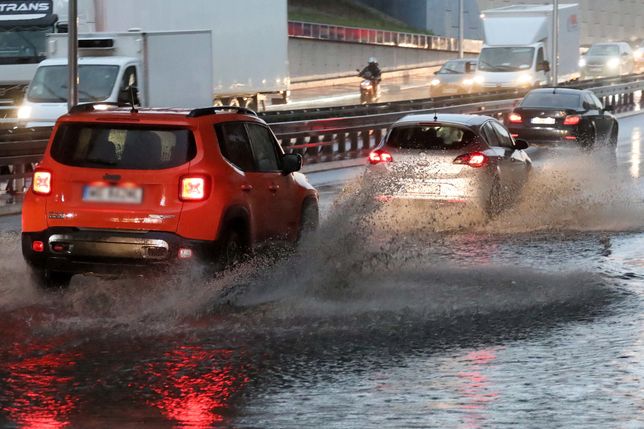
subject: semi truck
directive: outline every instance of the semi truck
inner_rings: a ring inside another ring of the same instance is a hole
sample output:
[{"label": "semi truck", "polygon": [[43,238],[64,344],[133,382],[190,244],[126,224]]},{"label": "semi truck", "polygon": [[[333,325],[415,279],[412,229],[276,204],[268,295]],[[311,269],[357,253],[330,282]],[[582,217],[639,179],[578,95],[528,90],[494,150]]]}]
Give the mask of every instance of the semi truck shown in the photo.
[{"label": "semi truck", "polygon": [[[47,47],[46,43],[48,33],[66,32],[68,20],[68,0],[0,0],[0,105],[5,112],[14,111],[16,106],[21,102],[26,88],[33,76],[37,66],[46,57]],[[95,31],[94,22],[94,5],[93,0],[78,0],[78,15],[79,29],[86,32]]]},{"label": "semi truck", "polygon": [[[209,30],[185,31],[109,33],[79,34],[79,58],[78,62],[79,78],[78,94],[80,103],[106,103],[150,107],[190,108],[209,105],[211,101],[212,79],[212,60],[208,54],[211,50],[212,36]],[[19,125],[29,127],[50,126],[68,110],[67,98],[68,92],[68,35],[50,34],[48,43],[49,58],[41,62],[30,85],[18,114]]]},{"label": "semi truck", "polygon": [[[578,68],[580,45],[579,19],[579,4],[559,4],[558,26],[554,22],[554,7],[549,5],[517,5],[485,10],[481,14],[484,31],[484,44],[480,53],[477,73],[475,79],[478,85],[484,88],[514,88],[539,86],[559,83],[580,77]],[[558,33],[558,46],[559,50],[557,82],[553,82],[551,68],[556,60],[552,34],[556,26]]]}]

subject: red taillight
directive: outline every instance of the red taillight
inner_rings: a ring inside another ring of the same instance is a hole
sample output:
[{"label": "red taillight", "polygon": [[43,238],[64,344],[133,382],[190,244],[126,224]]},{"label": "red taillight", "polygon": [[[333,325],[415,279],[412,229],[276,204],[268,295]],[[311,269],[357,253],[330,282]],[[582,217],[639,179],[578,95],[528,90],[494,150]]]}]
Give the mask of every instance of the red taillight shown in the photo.
[{"label": "red taillight", "polygon": [[370,164],[374,164],[391,162],[394,160],[393,159],[392,155],[382,150],[374,150],[376,151],[372,151],[369,155],[369,162]]},{"label": "red taillight", "polygon": [[478,168],[485,166],[488,162],[488,157],[484,154],[480,152],[473,152],[471,153],[463,154],[454,159],[453,164],[465,164],[471,166],[469,167]]},{"label": "red taillight", "polygon": [[209,179],[205,176],[186,176],[181,178],[180,183],[180,201],[202,201],[208,198],[209,194]]},{"label": "red taillight", "polygon": [[509,121],[512,123],[522,123],[522,116],[516,113],[511,113],[509,116]]},{"label": "red taillight", "polygon": [[581,117],[577,115],[572,115],[570,116],[566,116],[564,120],[564,125],[571,125],[569,126],[577,125],[580,123],[581,119]]},{"label": "red taillight", "polygon": [[40,241],[33,241],[32,244],[32,250],[37,253],[43,253],[45,249],[45,247],[44,242]]},{"label": "red taillight", "polygon": [[42,170],[38,170],[34,172],[32,187],[34,193],[41,195],[47,195],[51,194],[51,182],[52,176],[51,172]]}]

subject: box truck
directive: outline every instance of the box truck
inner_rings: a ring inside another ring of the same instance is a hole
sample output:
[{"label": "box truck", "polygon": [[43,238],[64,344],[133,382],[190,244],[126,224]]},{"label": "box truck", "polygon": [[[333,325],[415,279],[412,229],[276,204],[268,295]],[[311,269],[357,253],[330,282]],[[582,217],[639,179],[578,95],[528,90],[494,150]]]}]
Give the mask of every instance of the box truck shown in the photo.
[{"label": "box truck", "polygon": [[[189,31],[106,33],[79,34],[79,58],[78,62],[79,78],[78,94],[80,103],[99,102],[164,107],[188,108],[210,105],[212,85],[212,61],[210,56],[212,39],[210,30]],[[18,115],[20,125],[31,127],[53,125],[56,119],[67,112],[68,78],[68,44],[66,35],[50,34],[49,39],[49,58],[41,62],[29,87]]]},{"label": "box truck", "polygon": [[[478,72],[475,77],[477,83],[484,88],[498,88],[529,87],[554,84],[579,77],[578,67],[580,46],[578,18],[580,9],[577,4],[559,4],[559,25],[555,26],[553,15],[553,5],[518,5],[486,10],[481,14],[484,31],[484,43],[479,56]],[[559,59],[558,66],[558,82],[553,82],[551,70],[554,61],[553,28],[557,27],[558,34]]]},{"label": "box truck", "polygon": [[[37,66],[46,57],[47,47],[46,37],[48,33],[67,32],[68,0],[0,0],[0,105],[6,112],[15,111],[15,107],[21,102],[26,88],[33,76]],[[86,32],[95,31],[94,22],[94,5],[93,0],[78,0],[78,7],[79,29]]]}]

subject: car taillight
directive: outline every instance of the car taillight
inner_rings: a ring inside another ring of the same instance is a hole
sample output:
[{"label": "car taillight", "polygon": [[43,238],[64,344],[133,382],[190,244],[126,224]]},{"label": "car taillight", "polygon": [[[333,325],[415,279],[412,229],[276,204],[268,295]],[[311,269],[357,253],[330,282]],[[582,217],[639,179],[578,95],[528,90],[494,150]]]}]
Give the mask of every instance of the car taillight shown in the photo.
[{"label": "car taillight", "polygon": [[370,164],[374,164],[391,162],[394,160],[393,159],[392,155],[382,150],[374,150],[376,151],[372,151],[369,155],[369,162]]},{"label": "car taillight", "polygon": [[564,120],[564,125],[577,125],[580,123],[581,119],[581,117],[577,115],[572,115],[570,116],[566,116]]},{"label": "car taillight", "polygon": [[509,116],[509,121],[512,123],[522,123],[522,116],[516,113],[511,113]]},{"label": "car taillight", "polygon": [[41,195],[47,195],[51,194],[51,182],[52,176],[51,172],[42,170],[38,170],[34,172],[32,187],[34,193]]},{"label": "car taillight", "polygon": [[488,157],[484,154],[480,152],[473,152],[471,153],[464,154],[455,158],[453,162],[455,164],[464,164],[474,168],[479,168],[485,166],[488,162]]},{"label": "car taillight", "polygon": [[208,198],[209,194],[209,179],[205,176],[183,176],[180,181],[180,201],[202,201]]}]

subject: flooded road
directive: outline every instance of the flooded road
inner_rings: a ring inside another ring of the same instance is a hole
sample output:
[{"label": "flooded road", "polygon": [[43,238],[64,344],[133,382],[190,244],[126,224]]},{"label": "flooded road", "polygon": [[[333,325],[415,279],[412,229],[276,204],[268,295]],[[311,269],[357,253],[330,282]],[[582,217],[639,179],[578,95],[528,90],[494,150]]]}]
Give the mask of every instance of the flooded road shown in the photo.
[{"label": "flooded road", "polygon": [[517,205],[494,219],[429,216],[407,220],[380,217],[356,170],[311,175],[311,180],[322,188],[324,224],[300,249],[277,258],[261,255],[226,275],[206,280],[193,270],[168,277],[98,279],[77,275],[68,291],[44,293],[30,285],[19,252],[18,219],[0,218],[0,337],[0,427],[29,428],[496,428],[501,427],[644,428],[644,203],[642,115],[622,119],[616,169],[602,157],[539,154],[531,179]]}]

